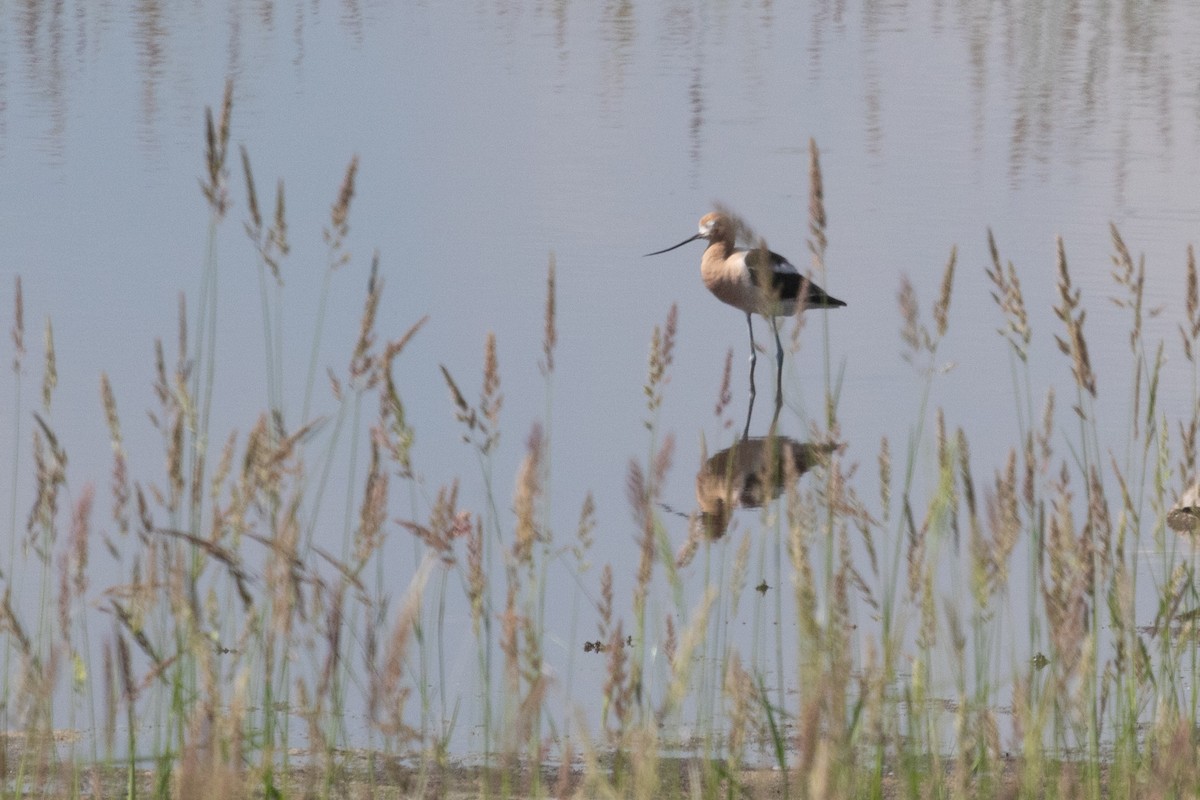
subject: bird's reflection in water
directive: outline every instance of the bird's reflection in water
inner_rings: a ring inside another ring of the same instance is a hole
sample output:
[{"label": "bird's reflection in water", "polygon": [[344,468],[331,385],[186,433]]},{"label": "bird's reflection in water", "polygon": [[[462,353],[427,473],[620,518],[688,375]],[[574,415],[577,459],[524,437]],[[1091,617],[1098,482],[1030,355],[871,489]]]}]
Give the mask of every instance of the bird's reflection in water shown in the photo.
[{"label": "bird's reflection in water", "polygon": [[1189,486],[1175,505],[1167,514],[1167,523],[1174,530],[1181,533],[1189,533],[1193,534],[1200,530],[1200,481]]},{"label": "bird's reflection in water", "polygon": [[752,399],[748,406],[746,422],[742,438],[732,446],[704,459],[696,478],[696,496],[699,510],[690,515],[689,536],[681,551],[677,555],[677,563],[681,568],[690,561],[701,541],[718,539],[727,532],[735,509],[760,508],[780,496],[790,482],[794,482],[813,467],[827,462],[830,454],[844,446],[833,441],[804,443],[778,433],[778,420],[782,404],[777,402],[767,437],[749,437],[748,432],[754,403]]},{"label": "bird's reflection in water", "polygon": [[696,493],[699,509],[695,522],[701,533],[712,539],[723,536],[728,527],[734,510],[740,508],[759,508],[781,495],[788,480],[796,480],[815,465],[823,463],[838,446],[833,443],[802,443],[785,436],[770,435],[765,437],[748,437],[706,459],[696,478]]}]

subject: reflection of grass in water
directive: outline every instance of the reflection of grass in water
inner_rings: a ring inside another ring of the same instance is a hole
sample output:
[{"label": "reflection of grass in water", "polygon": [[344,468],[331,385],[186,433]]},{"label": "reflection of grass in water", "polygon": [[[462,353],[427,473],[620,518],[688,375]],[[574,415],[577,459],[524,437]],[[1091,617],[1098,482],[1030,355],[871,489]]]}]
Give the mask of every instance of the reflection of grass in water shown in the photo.
[{"label": "reflection of grass in water", "polygon": [[[659,432],[676,331],[676,309],[653,331],[647,382],[647,452],[628,466],[627,489],[638,542],[636,561],[588,570],[598,511],[588,495],[573,537],[555,538],[551,519],[550,416],[557,332],[554,258],[549,265],[542,370],[547,385],[545,419],[531,428],[510,501],[494,468],[503,404],[497,340],[487,337],[479,401],[443,366],[452,404],[486,489],[481,509],[461,506],[457,480],[432,490],[417,479],[396,359],[420,341],[421,319],[395,340],[376,331],[382,284],[373,263],[356,344],[343,373],[330,373],[333,412],[311,418],[312,366],[298,418],[283,393],[282,277],[289,248],[281,184],[273,221],[264,222],[245,150],[249,235],[260,257],[268,409],[242,434],[210,438],[217,329],[215,238],[227,211],[225,159],[233,97],[228,93],[219,120],[210,122],[204,191],[213,212],[194,337],[182,310],[174,360],[157,344],[154,423],[163,436],[165,472],[148,478],[131,475],[114,391],[103,376],[100,395],[114,455],[108,492],[69,491],[66,449],[55,432],[53,342],[48,327],[42,401],[31,433],[37,493],[23,532],[11,521],[12,549],[0,611],[6,658],[4,708],[3,768],[11,791],[174,796],[341,796],[350,790],[437,794],[464,788],[484,796],[567,794],[650,797],[779,792],[807,797],[1037,794],[1083,796],[1183,793],[1200,779],[1194,755],[1197,599],[1193,563],[1164,532],[1171,485],[1194,474],[1196,413],[1179,425],[1182,454],[1171,456],[1172,422],[1158,406],[1165,347],[1144,342],[1143,269],[1113,228],[1114,278],[1130,323],[1131,413],[1123,454],[1100,447],[1096,376],[1088,355],[1084,306],[1059,241],[1057,314],[1074,389],[1072,426],[1057,426],[1052,392],[1037,415],[1029,363],[1033,339],[1017,274],[989,235],[991,281],[1008,343],[1019,440],[991,480],[976,482],[966,431],[930,407],[949,321],[957,256],[952,250],[928,328],[912,284],[900,285],[903,353],[920,375],[920,408],[904,450],[880,442],[878,501],[857,496],[853,469],[835,449],[801,482],[793,459],[764,458],[783,497],[724,543],[693,535],[677,560],[658,502],[674,461],[673,438]],[[448,611],[468,608],[479,695],[454,696],[447,663]],[[551,580],[574,582],[566,680],[551,677],[546,654]],[[331,208],[328,276],[343,264],[356,159]],[[1194,261],[1189,250],[1182,342],[1195,389],[1200,317]],[[341,553],[325,550],[323,498],[346,462]],[[1140,553],[1156,552],[1153,624],[1135,624]],[[825,238],[816,147],[811,162],[810,240],[817,269],[823,269]],[[1029,617],[1007,620],[1014,556],[1028,552]],[[605,671],[601,698],[574,697],[575,657]],[[91,587],[87,565],[107,549],[127,576],[116,586]],[[826,346],[824,437],[838,439],[838,389]],[[451,746],[468,725],[479,725],[482,752],[466,767]],[[388,575],[385,546],[412,546],[412,575]],[[18,395],[24,342],[19,288],[14,341]],[[750,614],[755,625],[744,653],[728,627]],[[919,487],[922,448],[932,451],[933,489]],[[599,709],[594,729],[564,698]],[[795,651],[771,628],[795,620]],[[730,406],[728,358],[716,417]],[[613,589],[622,574],[634,579],[628,604]],[[97,503],[111,516],[101,528],[91,517]],[[55,734],[62,725],[83,729],[78,739]],[[765,760],[777,771],[746,771]]]}]

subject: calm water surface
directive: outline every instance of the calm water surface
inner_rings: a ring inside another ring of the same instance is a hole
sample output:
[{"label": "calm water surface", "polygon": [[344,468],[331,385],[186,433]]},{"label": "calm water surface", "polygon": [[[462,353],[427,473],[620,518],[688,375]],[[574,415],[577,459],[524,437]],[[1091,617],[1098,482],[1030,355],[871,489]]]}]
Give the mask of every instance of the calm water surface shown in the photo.
[{"label": "calm water surface", "polygon": [[[550,516],[557,536],[569,540],[588,491],[598,503],[593,569],[578,583],[565,572],[551,578],[547,655],[558,689],[595,717],[603,670],[580,646],[594,631],[599,564],[614,564],[618,598],[628,598],[635,574],[637,529],[625,497],[626,466],[651,446],[644,420],[677,443],[663,503],[690,512],[702,457],[734,442],[745,416],[746,342],[742,316],[710,297],[698,278],[700,243],[645,261],[640,255],[682,240],[716,201],[740,212],[777,251],[806,266],[809,139],[819,145],[828,219],[827,289],[849,306],[809,321],[785,370],[781,432],[804,441],[823,423],[826,359],[840,384],[839,431],[860,495],[877,497],[876,456],[883,436],[901,453],[919,417],[922,380],[902,355],[897,293],[904,275],[914,283],[926,325],[951,248],[959,248],[953,300],[930,402],[970,438],[972,464],[981,481],[992,477],[1018,439],[1008,351],[986,277],[988,228],[1020,273],[1035,339],[1029,362],[1035,387],[1060,389],[1060,458],[1068,458],[1070,367],[1055,345],[1055,237],[1060,234],[1084,302],[1107,440],[1101,450],[1125,454],[1129,390],[1128,313],[1112,305],[1110,222],[1145,261],[1150,343],[1165,338],[1167,363],[1159,404],[1172,429],[1191,414],[1192,376],[1178,345],[1186,251],[1200,220],[1200,14],[1186,2],[1071,5],[1037,2],[758,2],[217,3],[172,4],[14,3],[0,9],[0,318],[9,326],[14,275],[22,276],[31,350],[51,319],[60,382],[50,418],[71,455],[70,484],[106,486],[109,454],[97,386],[102,370],[113,379],[135,470],[161,475],[158,437],[140,412],[153,405],[153,338],[174,339],[179,291],[195,302],[209,219],[201,191],[204,106],[218,106],[226,77],[235,84],[232,142],[248,150],[261,191],[283,179],[293,251],[285,263],[288,407],[298,409],[326,253],[321,232],[350,157],[361,158],[350,232],[351,263],[335,276],[320,363],[343,366],[353,345],[371,256],[377,249],[386,286],[379,329],[393,339],[426,313],[431,320],[396,366],[416,440],[417,514],[426,510],[439,485],[462,478],[462,507],[483,509],[484,485],[437,368],[443,364],[474,399],[488,332],[496,333],[505,400],[494,474],[503,514],[531,425],[545,423],[551,440]],[[256,263],[240,227],[246,216],[240,166],[229,177],[234,208],[219,230],[220,348],[216,431],[247,430],[266,401]],[[679,304],[678,340],[662,407],[652,416],[642,393],[652,329]],[[776,624],[791,631],[790,602],[767,597],[733,620],[772,669]],[[540,371],[547,263],[557,261],[558,352],[550,381]],[[454,681],[467,681],[475,648],[460,608],[445,646]],[[778,543],[755,538],[749,579],[778,585]],[[714,415],[725,355],[734,351],[730,424]],[[757,528],[748,512],[734,534],[713,546],[712,563],[727,564],[743,532]],[[1021,601],[1012,602],[1014,664],[1029,656]],[[398,539],[391,551],[397,576],[412,574],[412,550]],[[683,544],[688,521],[663,512],[673,545]],[[40,357],[28,359],[25,398],[36,395]],[[18,523],[33,491],[28,469],[19,485]],[[936,475],[931,452],[920,453],[918,485]],[[765,434],[770,410],[757,408],[750,433]],[[759,363],[759,388],[771,385],[771,358]],[[687,579],[697,601],[704,571],[697,565]],[[0,446],[11,453],[13,425],[0,426]],[[657,619],[672,609],[666,596],[654,601]],[[393,515],[413,516],[407,499]]]}]

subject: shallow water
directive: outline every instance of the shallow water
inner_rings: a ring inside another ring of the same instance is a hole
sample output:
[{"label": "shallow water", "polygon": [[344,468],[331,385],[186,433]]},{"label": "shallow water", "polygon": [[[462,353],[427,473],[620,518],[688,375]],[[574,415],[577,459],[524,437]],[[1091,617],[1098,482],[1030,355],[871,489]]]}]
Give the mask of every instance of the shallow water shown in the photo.
[{"label": "shallow water", "polygon": [[[559,538],[570,539],[586,493],[597,501],[596,544],[582,582],[551,572],[547,656],[561,691],[592,713],[604,670],[581,651],[594,628],[599,564],[614,563],[617,598],[628,598],[635,576],[638,532],[625,497],[627,463],[648,453],[647,420],[677,445],[662,500],[671,510],[692,511],[700,457],[732,444],[744,422],[747,342],[741,314],[713,300],[698,279],[699,244],[645,261],[641,255],[686,238],[716,201],[741,213],[776,250],[808,264],[809,139],[819,146],[830,240],[823,286],[849,306],[809,320],[785,369],[781,433],[806,441],[822,423],[825,382],[840,381],[839,434],[863,497],[876,497],[876,457],[882,436],[901,454],[920,414],[921,377],[902,355],[897,293],[903,275],[913,282],[926,326],[952,246],[959,254],[949,324],[930,401],[969,436],[972,464],[981,482],[1002,467],[1018,431],[1002,317],[989,295],[987,229],[1020,272],[1033,330],[1032,386],[1059,386],[1059,459],[1068,459],[1070,362],[1056,350],[1055,235],[1062,235],[1075,284],[1082,289],[1107,451],[1123,456],[1129,428],[1129,313],[1112,306],[1110,221],[1146,264],[1146,304],[1163,310],[1147,324],[1146,341],[1166,340],[1167,365],[1158,401],[1172,431],[1191,414],[1194,385],[1179,345],[1186,250],[1195,230],[1200,129],[1200,17],[1184,2],[1061,10],[1052,3],[930,2],[886,3],[520,3],[191,4],[184,8],[83,3],[9,4],[0,14],[0,309],[9,309],[14,275],[22,276],[30,352],[52,318],[60,388],[49,416],[71,455],[71,487],[106,486],[109,454],[97,387],[101,371],[112,377],[134,466],[153,474],[161,459],[157,436],[139,412],[153,404],[153,338],[174,341],[178,292],[196,301],[209,217],[201,191],[204,107],[218,105],[226,76],[234,79],[233,144],[247,148],[261,192],[284,179],[293,252],[284,264],[287,404],[297,414],[326,253],[321,233],[351,155],[361,158],[348,239],[353,259],[334,279],[320,364],[345,365],[355,337],[372,252],[378,250],[385,287],[379,330],[394,339],[425,313],[431,318],[396,366],[415,439],[416,508],[427,508],[438,487],[460,476],[464,509],[485,506],[477,459],[462,438],[438,365],[445,365],[472,401],[478,391],[486,334],[496,332],[503,394],[502,437],[493,465],[500,512],[505,513],[530,426],[541,421],[551,441],[548,515]],[[240,230],[247,211],[236,157],[228,180],[234,207],[219,233],[220,351],[214,430],[247,429],[266,402],[258,279],[252,249]],[[651,415],[642,391],[652,330],[679,304],[678,338],[661,409]],[[790,625],[789,602],[763,595],[729,625],[750,628],[749,647],[770,672],[777,624]],[[540,373],[547,262],[556,260],[558,344],[550,380]],[[779,542],[753,541],[749,585],[787,583]],[[446,650],[451,682],[465,681],[475,653],[468,626],[455,624]],[[758,364],[759,402],[749,433],[767,432],[770,357]],[[714,415],[726,352],[733,350],[729,425]],[[24,470],[15,513],[0,491],[0,518],[24,519],[33,481]],[[1160,554],[1145,541],[1146,611],[1151,614]],[[35,403],[41,358],[28,357],[24,401]],[[738,533],[713,546],[712,563],[728,570]],[[412,548],[394,546],[395,574],[412,575]],[[664,513],[671,544],[683,544],[687,520]],[[932,451],[922,449],[917,485],[935,481]],[[1030,657],[1025,633],[1012,634],[1014,665]],[[1014,568],[1011,596],[1021,598],[1029,576]],[[12,453],[14,422],[0,427],[0,445]],[[407,498],[392,516],[413,515]]]}]

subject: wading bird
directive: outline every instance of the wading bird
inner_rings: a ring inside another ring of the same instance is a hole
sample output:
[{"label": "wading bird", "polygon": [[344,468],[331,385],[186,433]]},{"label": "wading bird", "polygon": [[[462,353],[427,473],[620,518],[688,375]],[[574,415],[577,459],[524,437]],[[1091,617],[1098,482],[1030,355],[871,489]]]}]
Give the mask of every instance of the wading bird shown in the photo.
[{"label": "wading bird", "polygon": [[709,243],[702,257],[701,274],[706,287],[720,300],[745,312],[747,320],[751,346],[750,365],[750,395],[755,396],[754,373],[756,354],[751,314],[757,313],[770,321],[777,346],[776,359],[777,364],[776,403],[782,403],[781,384],[783,356],[776,317],[793,315],[805,308],[825,309],[846,306],[845,302],[831,296],[796,269],[786,258],[765,248],[737,249],[736,242],[739,225],[733,217],[720,211],[708,213],[699,220],[699,233],[674,246],[647,254],[651,256],[671,251],[698,239],[706,239]]}]

